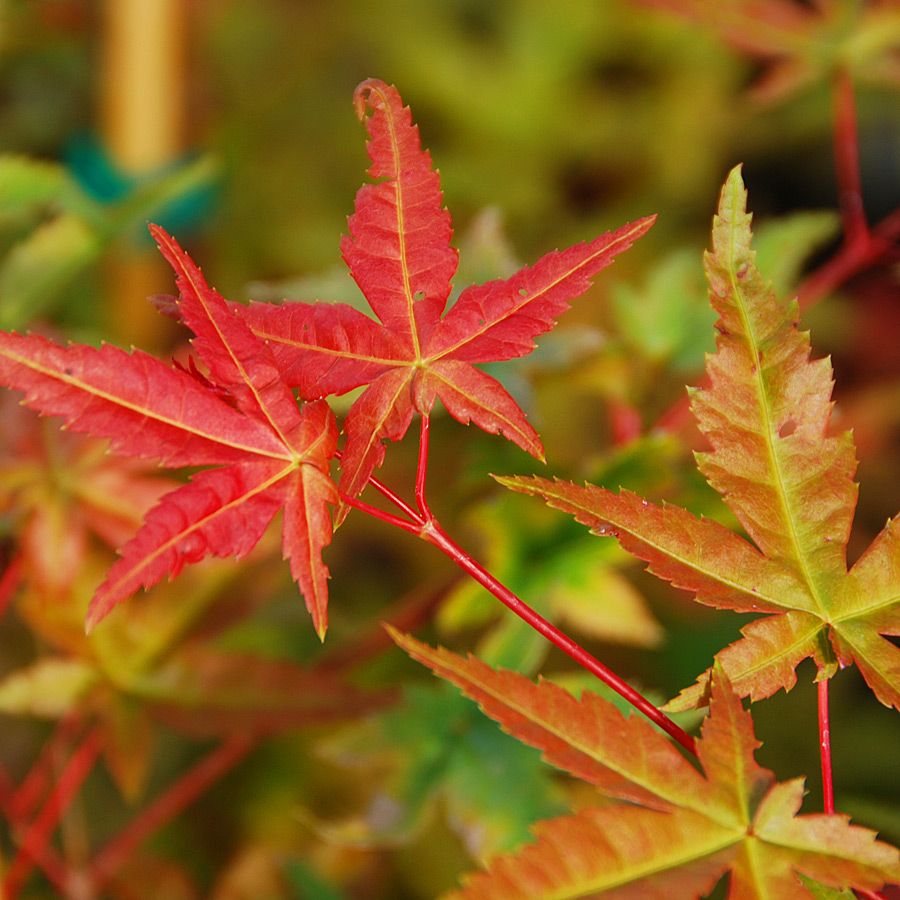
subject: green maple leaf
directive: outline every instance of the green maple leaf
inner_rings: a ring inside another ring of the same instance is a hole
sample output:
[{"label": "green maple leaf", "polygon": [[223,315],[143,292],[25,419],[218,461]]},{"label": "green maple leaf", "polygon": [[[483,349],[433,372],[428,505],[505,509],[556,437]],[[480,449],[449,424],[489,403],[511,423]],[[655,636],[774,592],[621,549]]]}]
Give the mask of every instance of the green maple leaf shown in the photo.
[{"label": "green maple leaf", "polygon": [[[780,304],[754,265],[746,193],[737,167],[725,183],[713,229],[713,250],[705,256],[711,302],[719,314],[717,352],[706,362],[711,387],[691,391],[692,410],[712,449],[696,455],[701,472],[724,499],[750,537],[750,542],[714,521],[696,517],[676,506],[656,506],[629,492],[523,477],[498,479],[511,489],[543,496],[551,506],[569,512],[598,534],[615,535],[625,549],[648,563],[651,573],[695,594],[698,602],[724,609],[765,614],[743,628],[743,638],[716,656],[738,693],[756,700],[795,685],[797,664],[811,656],[819,668],[819,679],[829,677],[839,668],[855,663],[881,703],[900,709],[900,650],[887,637],[900,634],[900,537],[890,521],[848,573],[845,553],[857,499],[855,451],[850,433],[830,436],[832,372],[828,359],[811,361],[808,335],[797,328],[797,303]],[[703,706],[709,699],[711,669],[668,706],[673,710]]]},{"label": "green maple leaf", "polygon": [[[371,781],[374,790],[362,800],[362,807],[343,819],[315,822],[316,831],[330,843],[364,846],[395,846],[410,843],[440,808],[474,859],[485,859],[499,851],[511,849],[528,838],[528,827],[535,821],[564,810],[560,789],[536,752],[499,731],[449,685],[408,685],[400,705],[355,723],[323,741],[318,751],[331,762],[358,770],[362,781]],[[516,791],[496,791],[499,776],[516,783]]]},{"label": "green maple leaf", "polygon": [[601,793],[625,803],[581,808],[576,814],[547,820],[535,828],[537,842],[491,861],[488,872],[472,875],[461,890],[445,900],[563,900],[588,897],[689,900],[706,894],[728,872],[731,900],[803,900],[824,895],[811,889],[809,878],[831,888],[875,889],[900,874],[900,853],[842,815],[798,815],[804,791],[803,778],[779,784],[772,773],[756,764],[753,754],[758,745],[751,720],[719,665],[712,679],[710,711],[696,749],[703,773],[693,768],[671,742],[640,716],[626,718],[608,701],[586,690],[579,701],[552,682],[533,682],[515,672],[494,669],[474,657],[463,658],[447,650],[433,648],[392,630],[392,636],[410,655],[456,685],[513,736],[542,750],[545,761],[594,785]]}]

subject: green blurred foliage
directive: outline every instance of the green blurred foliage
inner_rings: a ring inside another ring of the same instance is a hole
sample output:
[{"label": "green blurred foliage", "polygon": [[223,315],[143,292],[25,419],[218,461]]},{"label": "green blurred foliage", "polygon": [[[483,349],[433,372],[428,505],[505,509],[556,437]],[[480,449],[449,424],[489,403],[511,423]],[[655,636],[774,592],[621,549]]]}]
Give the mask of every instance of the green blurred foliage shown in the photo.
[{"label": "green blurred foliage", "polygon": [[[683,411],[684,385],[698,379],[715,336],[700,262],[722,176],[742,159],[753,208],[760,266],[785,298],[830,250],[838,233],[826,50],[797,89],[768,100],[751,91],[768,69],[701,22],[625,0],[434,0],[233,0],[187,3],[186,155],[169,170],[127,184],[114,198],[99,196],[72,154],[87,132],[96,138],[103,34],[101,5],[90,0],[0,0],[0,324],[98,340],[113,334],[102,275],[151,215],[215,183],[215,204],[199,208],[185,244],[227,298],[353,300],[359,293],[337,253],[368,160],[350,96],[358,81],[375,76],[398,86],[438,167],[464,262],[455,287],[506,275],[520,263],[650,213],[660,216],[651,233],[616,263],[532,355],[492,370],[528,411],[545,442],[550,474],[636,490],[733,523],[691,464],[697,439]],[[122,607],[88,639],[80,618],[117,542],[91,528],[91,490],[104,483],[136,523],[141,506],[123,486],[153,474],[117,471],[96,452],[4,410],[0,467],[0,553],[8,563],[25,550],[33,560],[0,627],[0,763],[21,779],[52,733],[44,723],[82,714],[105,729],[104,765],[73,805],[66,826],[84,846],[108,839],[220,739],[254,733],[255,751],[127,862],[109,888],[109,897],[256,897],[321,899],[432,896],[478,859],[524,840],[533,821],[578,802],[578,791],[480,716],[472,705],[389,650],[378,623],[396,616],[437,640],[527,672],[574,680],[571,666],[481,590],[459,581],[432,549],[353,514],[326,557],[332,569],[332,624],[325,648],[319,648],[273,543],[244,563],[217,561]],[[523,598],[561,623],[624,675],[670,696],[695,677],[744,620],[698,607],[647,578],[614,549],[534,502],[500,492],[488,474],[533,471],[533,462],[507,443],[440,417],[433,424],[429,496],[445,527]],[[816,352],[834,354],[841,421],[858,423],[862,530],[872,532],[896,511],[900,432],[895,271],[886,268],[822,301],[809,317]],[[898,841],[900,780],[892,754],[900,726],[842,674],[833,695],[836,760],[838,805]],[[900,109],[896,91],[880,83],[859,88],[860,154],[866,205],[876,219],[900,204]],[[814,688],[802,685],[759,706],[765,761],[782,776],[816,773],[815,723],[806,717]],[[413,439],[389,450],[381,479],[410,494],[417,449]],[[886,38],[866,22],[854,51],[868,70]],[[847,2],[829,53],[856,27]],[[0,859],[11,859],[15,846],[2,834]],[[29,896],[52,896],[36,875]],[[326,724],[323,705],[347,723]],[[167,274],[155,291],[174,290]]]}]

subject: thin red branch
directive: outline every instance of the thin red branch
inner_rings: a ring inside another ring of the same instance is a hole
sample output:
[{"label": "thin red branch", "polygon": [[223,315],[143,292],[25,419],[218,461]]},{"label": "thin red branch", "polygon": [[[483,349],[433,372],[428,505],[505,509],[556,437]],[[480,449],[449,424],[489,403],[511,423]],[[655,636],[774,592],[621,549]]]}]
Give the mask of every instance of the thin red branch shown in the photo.
[{"label": "thin red branch", "polygon": [[825,678],[818,682],[818,705],[819,739],[823,786],[824,810],[826,814],[834,814],[835,810],[834,801],[833,778],[829,713],[829,679]]},{"label": "thin red branch", "polygon": [[7,900],[16,900],[28,876],[35,864],[43,858],[50,838],[86,778],[94,766],[102,748],[102,732],[97,728],[89,733],[72,755],[41,810],[26,831],[20,847],[7,872],[3,884],[3,897]]},{"label": "thin red branch", "polygon": [[494,577],[446,534],[429,508],[425,494],[425,476],[428,453],[428,430],[427,417],[423,417],[417,474],[416,499],[419,511],[413,510],[392,491],[372,477],[368,482],[411,518],[412,522],[384,512],[358,500],[342,497],[343,501],[382,520],[415,534],[437,547],[464,571],[484,587],[512,611],[576,662],[599,678],[691,753],[696,754],[694,739],[633,688],[574,641],[540,615]]},{"label": "thin red branch", "polygon": [[23,561],[21,553],[16,553],[9,562],[0,579],[0,619],[4,616],[14,596],[15,592],[22,580],[23,570]]},{"label": "thin red branch", "polygon": [[[418,520],[414,522],[380,509],[356,498],[351,497],[341,492],[340,498],[341,502],[376,518],[386,523],[410,532],[419,536],[424,523]],[[398,504],[403,503],[382,485],[379,489],[391,499],[395,499]],[[375,485],[375,479],[370,479],[369,483]]]},{"label": "thin red branch", "polygon": [[219,745],[203,758],[192,768],[181,775],[168,789],[149,805],[124,829],[96,854],[90,867],[91,878],[98,890],[134,854],[145,840],[173,819],[210,788],[213,783],[223,776],[241,761],[255,745],[254,738],[242,735],[230,738]]},{"label": "thin red branch", "polygon": [[864,209],[862,196],[856,107],[854,89],[851,75],[847,67],[840,67],[834,76],[833,89],[835,167],[845,242],[849,246],[864,251],[871,237]]},{"label": "thin red branch", "polygon": [[56,778],[56,774],[61,758],[66,755],[70,746],[74,744],[85,723],[79,715],[67,715],[58,722],[52,734],[44,744],[38,757],[23,780],[10,799],[7,811],[11,819],[19,822],[30,819],[35,813],[43,797]]},{"label": "thin red branch", "polygon": [[692,754],[696,755],[695,740],[645,698],[636,690],[559,629],[541,616],[496,579],[446,535],[436,521],[432,520],[423,532],[422,537],[440,549],[506,606],[557,647],[615,691]]}]

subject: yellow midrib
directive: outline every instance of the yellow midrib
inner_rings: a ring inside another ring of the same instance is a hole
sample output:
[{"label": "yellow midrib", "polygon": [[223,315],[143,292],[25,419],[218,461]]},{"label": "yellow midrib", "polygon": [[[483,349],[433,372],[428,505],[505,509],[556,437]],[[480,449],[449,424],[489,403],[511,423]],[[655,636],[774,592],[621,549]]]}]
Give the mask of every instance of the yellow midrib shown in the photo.
[{"label": "yellow midrib", "polygon": [[[773,421],[770,415],[768,398],[764,382],[759,348],[749,319],[743,293],[737,277],[737,264],[735,213],[738,204],[733,194],[729,226],[729,277],[738,314],[755,363],[752,367],[760,411],[763,419],[763,435],[771,465],[771,469],[790,543],[803,580],[806,584],[819,614],[824,620],[827,616],[826,609],[811,572],[796,529],[787,490],[778,461],[774,439]],[[748,273],[753,262],[747,261]]]},{"label": "yellow midrib", "polygon": [[21,365],[49,378],[62,382],[83,392],[138,414],[145,418],[157,421],[176,429],[214,443],[255,455],[275,459],[293,460],[293,455],[287,452],[283,454],[273,452],[227,440],[220,435],[203,431],[178,420],[165,417],[146,407],[139,406],[113,394],[104,391],[93,385],[88,384],[55,369],[43,366],[28,357],[24,357],[9,350],[3,350],[4,355]]}]

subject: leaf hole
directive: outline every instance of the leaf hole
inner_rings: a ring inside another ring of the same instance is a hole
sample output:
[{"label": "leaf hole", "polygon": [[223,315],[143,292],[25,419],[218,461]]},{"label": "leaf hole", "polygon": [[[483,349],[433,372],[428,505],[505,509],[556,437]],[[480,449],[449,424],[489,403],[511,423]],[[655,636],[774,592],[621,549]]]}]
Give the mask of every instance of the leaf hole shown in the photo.
[{"label": "leaf hole", "polygon": [[798,424],[794,419],[790,418],[784,422],[779,429],[778,434],[779,438],[784,438],[790,436],[796,431]]},{"label": "leaf hole", "polygon": [[519,295],[523,297],[527,297],[528,296],[528,292],[526,288],[522,287],[520,287],[518,291]]},{"label": "leaf hole", "polygon": [[413,296],[413,302],[421,301],[425,300],[426,295],[424,291],[417,291]]}]

